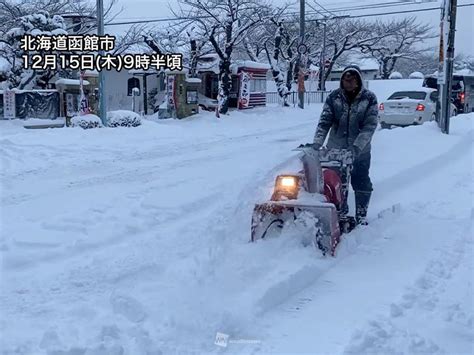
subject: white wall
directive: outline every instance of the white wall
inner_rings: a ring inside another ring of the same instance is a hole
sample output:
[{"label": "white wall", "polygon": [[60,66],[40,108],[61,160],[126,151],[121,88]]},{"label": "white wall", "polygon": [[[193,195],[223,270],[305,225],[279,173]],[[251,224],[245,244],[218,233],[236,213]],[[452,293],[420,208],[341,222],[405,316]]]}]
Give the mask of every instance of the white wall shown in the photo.
[{"label": "white wall", "polygon": [[[385,80],[369,80],[364,82],[364,84],[367,88],[375,93],[379,101],[386,100],[390,95],[396,91],[417,89],[422,87],[423,79],[387,79]],[[328,81],[326,84],[326,89],[330,91],[337,89],[340,85],[338,81]],[[305,81],[305,87],[307,91],[315,91],[317,87],[317,82]],[[267,92],[277,92],[274,81],[267,81]],[[293,83],[293,90],[297,92],[297,85]]]},{"label": "white wall", "polygon": [[[132,106],[132,96],[128,96],[128,79],[135,77],[126,70],[118,71],[113,70],[111,71],[106,71],[105,74],[107,97],[107,110],[121,110],[119,109],[131,110]],[[140,95],[136,97],[136,111],[140,112],[144,110],[143,76],[135,76],[140,82]],[[154,74],[147,77],[147,90],[149,92],[158,85],[158,80]]]}]

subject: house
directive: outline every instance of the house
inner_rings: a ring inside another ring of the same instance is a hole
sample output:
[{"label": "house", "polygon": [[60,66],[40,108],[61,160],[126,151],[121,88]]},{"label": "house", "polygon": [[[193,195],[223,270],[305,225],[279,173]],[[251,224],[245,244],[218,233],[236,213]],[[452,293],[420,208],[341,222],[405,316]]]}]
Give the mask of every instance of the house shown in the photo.
[{"label": "house", "polygon": [[[229,97],[229,107],[240,108],[240,109],[266,105],[266,94],[267,74],[270,69],[270,65],[247,60],[239,60],[237,59],[232,61],[231,68],[231,87]],[[218,95],[219,83],[218,77],[219,73],[219,64],[220,60],[218,54],[212,53],[200,57],[197,69],[198,75],[202,81],[200,92],[209,98],[216,99]]]},{"label": "house", "polygon": [[[366,58],[353,58],[352,61],[347,61],[348,64],[352,64],[357,65],[361,69],[362,79],[365,81],[377,79],[379,72],[379,66],[378,62],[374,59]],[[332,70],[329,76],[327,81],[340,81],[343,71],[346,65],[342,66],[335,66]]]}]

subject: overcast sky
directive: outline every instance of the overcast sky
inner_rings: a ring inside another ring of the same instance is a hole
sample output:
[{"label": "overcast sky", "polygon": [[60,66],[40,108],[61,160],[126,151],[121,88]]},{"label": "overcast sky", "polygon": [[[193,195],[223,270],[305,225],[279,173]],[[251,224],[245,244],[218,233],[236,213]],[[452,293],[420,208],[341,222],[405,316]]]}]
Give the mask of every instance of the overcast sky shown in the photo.
[{"label": "overcast sky", "polygon": [[[419,4],[424,0],[409,0],[404,2],[412,2],[415,4],[404,4],[401,0],[322,0],[318,3],[328,10],[345,7],[371,5],[371,4],[392,3],[396,1],[402,2],[392,7],[387,7],[376,9],[368,9],[354,10],[343,12],[337,11],[337,14],[343,14],[360,15],[373,13],[377,14],[398,11],[411,11],[410,13],[372,17],[367,17],[366,19],[384,18],[389,19],[392,17],[416,16],[421,22],[433,24],[438,32],[440,18],[440,14],[439,10],[422,12],[417,12],[416,10],[425,8],[438,7],[441,1],[434,1],[424,4]],[[125,9],[115,21],[122,20],[132,20],[162,18],[166,18],[171,16],[168,4],[174,8],[177,8],[178,0],[119,0],[120,5]],[[457,17],[457,28],[455,40],[456,53],[461,52],[467,54],[474,55],[474,27],[473,23],[474,15],[474,6],[458,8]],[[312,13],[307,17],[313,17],[314,10],[309,6],[310,4],[315,8],[322,11],[322,9],[316,6],[314,0],[306,0],[307,4],[306,11]],[[123,27],[114,26],[106,28],[106,32],[110,33],[114,33],[119,30],[123,30]],[[458,0],[458,5],[474,3],[474,0]],[[277,5],[282,4],[287,1],[281,0],[274,0],[271,2]],[[295,5],[294,9],[298,11],[299,1],[293,1]],[[437,45],[438,40],[433,40],[433,45]],[[158,25],[162,26],[166,23],[157,23]]]}]

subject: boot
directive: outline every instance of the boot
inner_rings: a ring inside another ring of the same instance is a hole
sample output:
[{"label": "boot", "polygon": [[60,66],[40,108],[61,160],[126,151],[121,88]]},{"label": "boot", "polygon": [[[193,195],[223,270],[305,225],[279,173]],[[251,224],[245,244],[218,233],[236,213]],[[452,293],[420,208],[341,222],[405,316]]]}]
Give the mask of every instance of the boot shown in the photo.
[{"label": "boot", "polygon": [[355,194],[356,214],[355,219],[356,217],[356,223],[362,225],[366,225],[368,224],[367,217],[367,212],[370,199],[371,195],[371,192],[366,192],[357,191]]}]

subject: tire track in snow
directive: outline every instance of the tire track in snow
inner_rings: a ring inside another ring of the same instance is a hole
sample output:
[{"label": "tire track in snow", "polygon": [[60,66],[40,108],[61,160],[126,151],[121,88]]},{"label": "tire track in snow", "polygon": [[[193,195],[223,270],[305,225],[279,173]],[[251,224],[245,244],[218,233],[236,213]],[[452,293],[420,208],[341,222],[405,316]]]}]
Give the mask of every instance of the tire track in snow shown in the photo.
[{"label": "tire track in snow", "polygon": [[[383,234],[383,229],[387,227],[387,218],[359,231],[357,230],[343,237],[335,259],[328,258],[325,263],[316,263],[312,265],[304,264],[292,274],[276,283],[260,296],[257,302],[258,314],[262,315],[274,309],[308,288],[323,277],[325,272],[329,270],[345,258],[350,256],[356,252],[358,247],[369,244]],[[386,197],[389,193],[394,194],[410,187],[413,177],[422,173],[426,175],[447,168],[447,165],[453,163],[462,157],[464,152],[472,150],[472,129],[448,150],[437,156],[411,167],[401,171],[395,175],[374,183],[376,193]],[[279,165],[259,181],[264,185],[263,181],[273,180],[275,175],[283,169],[291,165],[292,157]],[[248,201],[253,201],[262,188],[248,186],[241,194],[248,196]],[[247,203],[236,208],[236,212],[247,212],[253,208],[253,204]],[[309,298],[303,296],[304,300],[296,301],[297,305],[289,305],[287,309],[292,310],[301,307],[302,303],[308,302]],[[355,234],[370,233],[371,238],[365,238],[361,241],[354,243],[357,238]],[[387,204],[380,201],[378,205]],[[343,247],[345,252],[340,252]],[[251,213],[248,218],[249,222]]]},{"label": "tire track in snow", "polygon": [[[452,245],[455,247],[451,249],[449,245],[439,251],[437,256],[429,261],[423,273],[418,277],[413,285],[407,288],[398,302],[391,303],[389,315],[382,315],[369,321],[366,327],[355,331],[350,343],[345,348],[344,354],[378,352],[389,353],[402,351],[408,353],[428,353],[433,354],[462,351],[468,353],[472,349],[443,349],[438,340],[424,334],[427,330],[419,327],[418,332],[406,330],[407,326],[402,323],[416,323],[418,319],[423,318],[431,319],[425,327],[429,328],[429,323],[439,324],[439,320],[433,319],[439,317],[441,313],[434,317],[432,313],[444,308],[446,315],[443,320],[449,323],[454,317],[462,322],[467,334],[471,334],[470,344],[474,343],[474,314],[471,303],[471,309],[461,309],[458,303],[454,303],[447,307],[443,305],[439,297],[449,291],[449,284],[453,275],[463,263],[472,263],[472,255],[466,255],[466,250],[472,249],[472,224],[473,218],[454,221],[452,222],[465,225],[459,236]],[[472,296],[472,282],[470,288]]]}]

